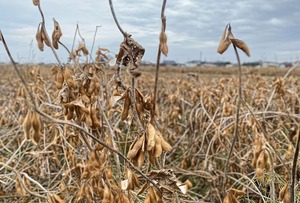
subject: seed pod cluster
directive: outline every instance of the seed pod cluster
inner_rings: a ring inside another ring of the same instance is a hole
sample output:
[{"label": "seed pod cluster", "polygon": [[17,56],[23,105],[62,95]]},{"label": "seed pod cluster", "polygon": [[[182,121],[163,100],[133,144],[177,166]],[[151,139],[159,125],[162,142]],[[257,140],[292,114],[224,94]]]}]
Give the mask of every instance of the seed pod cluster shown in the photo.
[{"label": "seed pod cluster", "polygon": [[232,33],[230,24],[229,24],[226,26],[219,44],[217,51],[220,54],[222,54],[227,50],[231,43],[236,47],[237,47],[243,51],[247,56],[250,56],[250,50],[246,43],[244,41],[237,39],[235,39]]},{"label": "seed pod cluster", "polygon": [[105,61],[109,61],[109,59],[108,55],[105,54],[101,51],[106,51],[106,52],[110,51],[106,48],[99,48],[96,52],[96,56],[95,61],[96,63],[100,63],[104,60]]},{"label": "seed pod cluster", "polygon": [[[37,113],[38,112],[29,111],[28,112],[23,122],[23,128],[25,137],[27,140],[31,140],[37,146],[40,139],[40,135],[39,130],[40,132],[41,124],[40,119]],[[31,134],[31,128],[33,132]]]},{"label": "seed pod cluster", "polygon": [[164,202],[162,200],[161,194],[158,192],[156,190],[152,185],[150,188],[149,186],[147,193],[144,203],[160,203]]},{"label": "seed pod cluster", "polygon": [[54,24],[54,29],[52,35],[52,44],[55,49],[58,49],[58,42],[60,39],[60,38],[62,35],[61,29],[58,22],[54,19],[53,18]]},{"label": "seed pod cluster", "polygon": [[131,145],[128,152],[127,157],[140,167],[141,167],[144,161],[145,157],[145,153],[148,152],[150,161],[152,165],[157,165],[157,159],[162,153],[164,151],[168,152],[172,150],[172,148],[170,144],[166,142],[159,131],[155,129],[153,125],[149,123],[147,128],[148,128],[147,132],[141,136],[142,137],[136,139]]},{"label": "seed pod cluster", "polygon": [[76,51],[76,54],[79,55],[79,52],[82,52],[86,57],[89,53],[85,45],[86,44],[81,43],[80,42]]},{"label": "seed pod cluster", "polygon": [[264,176],[265,170],[268,172],[270,172],[271,168],[270,156],[266,149],[265,143],[266,141],[263,134],[256,134],[253,151],[254,156],[253,157],[252,162],[251,164],[254,169],[255,167],[256,176],[258,181],[262,182],[264,180]]},{"label": "seed pod cluster", "polygon": [[268,152],[267,153],[266,149],[263,149],[259,155],[256,162],[256,175],[257,179],[259,182],[263,182],[264,180],[264,171],[270,172],[271,168],[270,158]]},{"label": "seed pod cluster", "polygon": [[[131,108],[131,102],[130,93],[131,95],[130,89],[127,89],[119,100],[124,100],[123,109],[121,115],[121,119],[124,120],[128,117],[130,108]],[[142,120],[142,115],[145,109],[145,104],[144,97],[140,91],[136,89],[135,91],[135,95],[136,109],[140,120]]]}]

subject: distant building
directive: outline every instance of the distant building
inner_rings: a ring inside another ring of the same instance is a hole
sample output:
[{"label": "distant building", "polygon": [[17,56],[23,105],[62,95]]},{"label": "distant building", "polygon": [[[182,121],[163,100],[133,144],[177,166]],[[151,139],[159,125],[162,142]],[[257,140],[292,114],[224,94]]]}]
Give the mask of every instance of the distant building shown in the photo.
[{"label": "distant building", "polygon": [[163,66],[176,66],[179,65],[175,62],[177,61],[171,60],[165,60],[160,64]]},{"label": "distant building", "polygon": [[191,60],[193,61],[189,61],[185,63],[185,66],[189,67],[193,67],[200,66],[202,65],[202,61],[198,60]]},{"label": "distant building", "polygon": [[282,62],[284,63],[280,63],[279,66],[281,68],[289,68],[293,66],[293,64],[289,62]]},{"label": "distant building", "polygon": [[262,61],[261,66],[264,67],[279,67],[279,63],[270,61]]},{"label": "distant building", "polygon": [[149,61],[142,61],[141,64],[143,66],[154,66],[155,64]]}]

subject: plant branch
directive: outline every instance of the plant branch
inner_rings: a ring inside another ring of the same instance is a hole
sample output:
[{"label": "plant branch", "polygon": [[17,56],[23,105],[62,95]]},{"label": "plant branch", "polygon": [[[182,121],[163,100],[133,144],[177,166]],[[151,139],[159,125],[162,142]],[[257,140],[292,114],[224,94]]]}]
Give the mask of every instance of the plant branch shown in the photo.
[{"label": "plant branch", "polygon": [[93,41],[90,53],[90,57],[92,60],[92,55],[95,42],[95,40],[98,28],[102,27],[102,25],[98,26],[96,26],[95,33],[94,34]]},{"label": "plant branch", "polygon": [[125,32],[124,31],[121,27],[117,19],[116,14],[115,14],[112,0],[109,0],[109,1],[111,12],[113,16],[113,18],[119,30],[125,38],[126,37],[129,35],[129,34]]}]

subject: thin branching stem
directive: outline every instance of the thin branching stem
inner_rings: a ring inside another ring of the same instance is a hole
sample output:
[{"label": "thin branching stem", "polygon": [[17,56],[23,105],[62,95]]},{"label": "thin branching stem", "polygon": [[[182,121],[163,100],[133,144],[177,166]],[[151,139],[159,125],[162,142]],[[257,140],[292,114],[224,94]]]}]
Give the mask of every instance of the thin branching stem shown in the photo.
[{"label": "thin branching stem", "polygon": [[97,32],[98,28],[102,27],[102,25],[98,26],[96,26],[95,33],[94,34],[93,41],[90,53],[90,57],[92,60],[92,55],[95,42]]},{"label": "thin branching stem", "polygon": [[78,23],[77,23],[74,35],[72,45],[71,51],[75,50],[74,49],[75,41],[77,34],[78,27]]}]

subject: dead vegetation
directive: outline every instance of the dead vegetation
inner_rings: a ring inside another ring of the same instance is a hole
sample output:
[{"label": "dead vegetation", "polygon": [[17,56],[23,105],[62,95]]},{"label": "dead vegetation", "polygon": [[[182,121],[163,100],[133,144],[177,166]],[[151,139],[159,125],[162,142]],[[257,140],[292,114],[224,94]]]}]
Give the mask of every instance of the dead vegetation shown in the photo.
[{"label": "dead vegetation", "polygon": [[[34,66],[17,66],[12,59],[13,67],[8,66],[0,69],[1,75],[5,75],[0,81],[1,90],[0,103],[0,200],[4,202],[49,202],[53,203],[74,202],[230,202],[273,202],[281,200],[285,203],[290,202],[293,197],[291,187],[295,190],[295,200],[299,201],[298,181],[300,173],[295,152],[299,142],[300,101],[299,96],[300,87],[298,78],[287,74],[271,75],[265,77],[256,69],[244,69],[239,78],[232,74],[215,76],[219,69],[195,69],[192,75],[183,70],[170,74],[167,68],[157,66],[155,71],[139,66],[145,50],[130,34],[124,32],[117,21],[110,1],[113,16],[124,38],[120,45],[115,68],[105,67],[100,58],[108,59],[105,54],[108,49],[98,48],[95,61],[90,58],[83,38],[80,34],[78,24],[76,30],[81,40],[76,50],[70,49],[70,65],[63,66],[59,61],[53,68]],[[41,13],[42,21],[38,26],[36,37],[39,50],[44,51],[44,43],[56,54],[55,49],[64,47],[62,30],[54,18],[54,29],[51,40],[45,30],[42,9],[39,1],[32,1]],[[161,13],[162,27],[158,52],[158,65],[161,52],[167,56],[166,19],[164,13],[165,1]],[[242,42],[231,37],[227,39],[225,34],[222,38],[228,48],[231,42],[250,56],[250,51]],[[235,73],[236,69],[222,69],[221,72]],[[78,61],[80,57],[86,57],[86,62],[82,65]],[[7,46],[1,33],[1,41]],[[221,48],[220,52],[226,51],[226,47]],[[125,68],[127,73],[120,72]],[[236,142],[231,141],[236,137]]]}]

